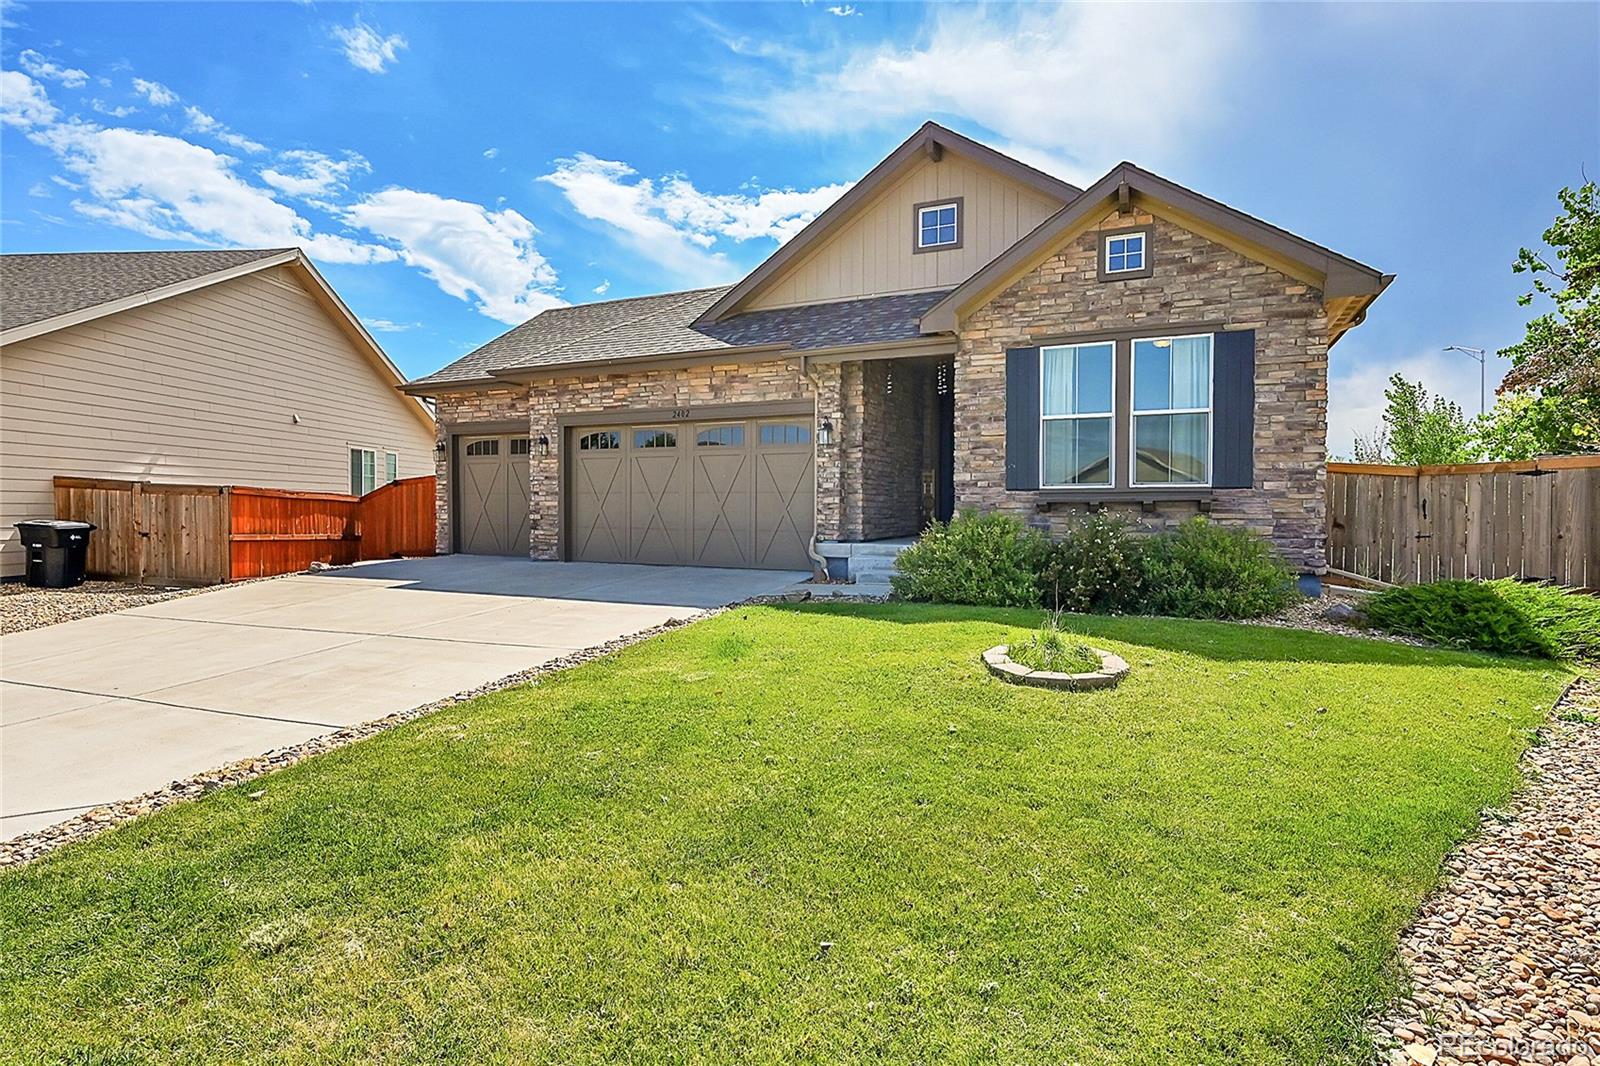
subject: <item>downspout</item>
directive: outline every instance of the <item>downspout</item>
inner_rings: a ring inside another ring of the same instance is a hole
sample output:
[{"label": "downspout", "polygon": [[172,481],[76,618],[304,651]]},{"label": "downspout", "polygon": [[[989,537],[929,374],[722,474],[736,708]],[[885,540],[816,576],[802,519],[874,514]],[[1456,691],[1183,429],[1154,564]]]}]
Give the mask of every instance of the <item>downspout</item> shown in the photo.
[{"label": "downspout", "polygon": [[[800,374],[810,384],[813,395],[813,424],[812,431],[814,484],[820,461],[820,384],[812,372],[807,355],[800,358]],[[821,581],[827,579],[827,561],[818,551],[817,509],[815,495],[812,511],[812,530],[806,551],[812,562],[814,580]]]}]

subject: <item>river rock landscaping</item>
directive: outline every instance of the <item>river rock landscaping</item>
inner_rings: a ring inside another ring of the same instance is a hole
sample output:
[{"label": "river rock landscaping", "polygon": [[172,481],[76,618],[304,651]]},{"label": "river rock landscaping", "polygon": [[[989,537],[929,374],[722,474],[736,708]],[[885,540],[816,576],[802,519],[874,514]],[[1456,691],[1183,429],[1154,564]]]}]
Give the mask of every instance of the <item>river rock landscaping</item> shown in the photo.
[{"label": "river rock landscaping", "polygon": [[1394,1066],[1453,1066],[1486,1063],[1592,1066],[1600,1061],[1600,684],[1593,677],[1574,682],[1522,762],[1527,780],[1508,810],[1488,810],[1476,836],[1446,859],[1447,878],[1402,937],[1399,959],[1414,990],[1384,1015],[1374,1030]]}]

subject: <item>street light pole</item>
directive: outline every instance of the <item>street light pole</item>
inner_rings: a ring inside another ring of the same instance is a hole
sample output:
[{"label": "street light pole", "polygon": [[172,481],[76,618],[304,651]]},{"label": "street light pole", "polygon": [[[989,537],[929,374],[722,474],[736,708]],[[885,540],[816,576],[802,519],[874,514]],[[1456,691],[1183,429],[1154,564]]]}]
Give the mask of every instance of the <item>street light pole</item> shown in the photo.
[{"label": "street light pole", "polygon": [[1448,352],[1453,351],[1465,353],[1473,357],[1480,365],[1480,416],[1486,413],[1486,349],[1463,346],[1452,345],[1444,348],[1443,351]]}]

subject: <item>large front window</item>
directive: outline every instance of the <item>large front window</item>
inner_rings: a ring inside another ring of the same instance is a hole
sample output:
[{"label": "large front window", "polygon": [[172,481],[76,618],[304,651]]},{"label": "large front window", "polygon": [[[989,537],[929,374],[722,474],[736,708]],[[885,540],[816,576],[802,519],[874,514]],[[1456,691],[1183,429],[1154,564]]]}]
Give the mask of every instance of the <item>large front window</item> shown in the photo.
[{"label": "large front window", "polygon": [[1210,479],[1211,423],[1212,335],[1135,340],[1132,347],[1132,480],[1134,485],[1206,485]]},{"label": "large front window", "polygon": [[1040,350],[1041,378],[1041,484],[1045,486],[1108,486],[1112,484],[1113,386],[1115,351],[1112,342],[1094,344],[1044,347]]}]

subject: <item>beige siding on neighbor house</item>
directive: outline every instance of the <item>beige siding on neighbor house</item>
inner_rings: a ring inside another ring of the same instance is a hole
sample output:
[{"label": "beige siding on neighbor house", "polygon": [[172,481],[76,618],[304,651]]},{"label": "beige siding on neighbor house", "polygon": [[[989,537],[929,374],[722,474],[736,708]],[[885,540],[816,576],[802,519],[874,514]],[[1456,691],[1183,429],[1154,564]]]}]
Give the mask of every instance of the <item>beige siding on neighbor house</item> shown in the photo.
[{"label": "beige siding on neighbor house", "polygon": [[[1061,207],[1062,202],[949,151],[937,162],[924,160],[891,184],[826,240],[749,299],[746,309],[780,307],[876,295],[953,287],[977,271]],[[914,255],[914,206],[920,203],[963,197],[962,247]]]},{"label": "beige siding on neighbor house", "polygon": [[170,482],[250,485],[308,490],[349,492],[349,448],[396,452],[400,478],[433,473],[433,433],[397,391],[285,267],[274,268],[6,346],[0,354],[0,573],[19,573],[22,558],[12,522],[53,516],[52,477],[59,475],[136,478]]}]

